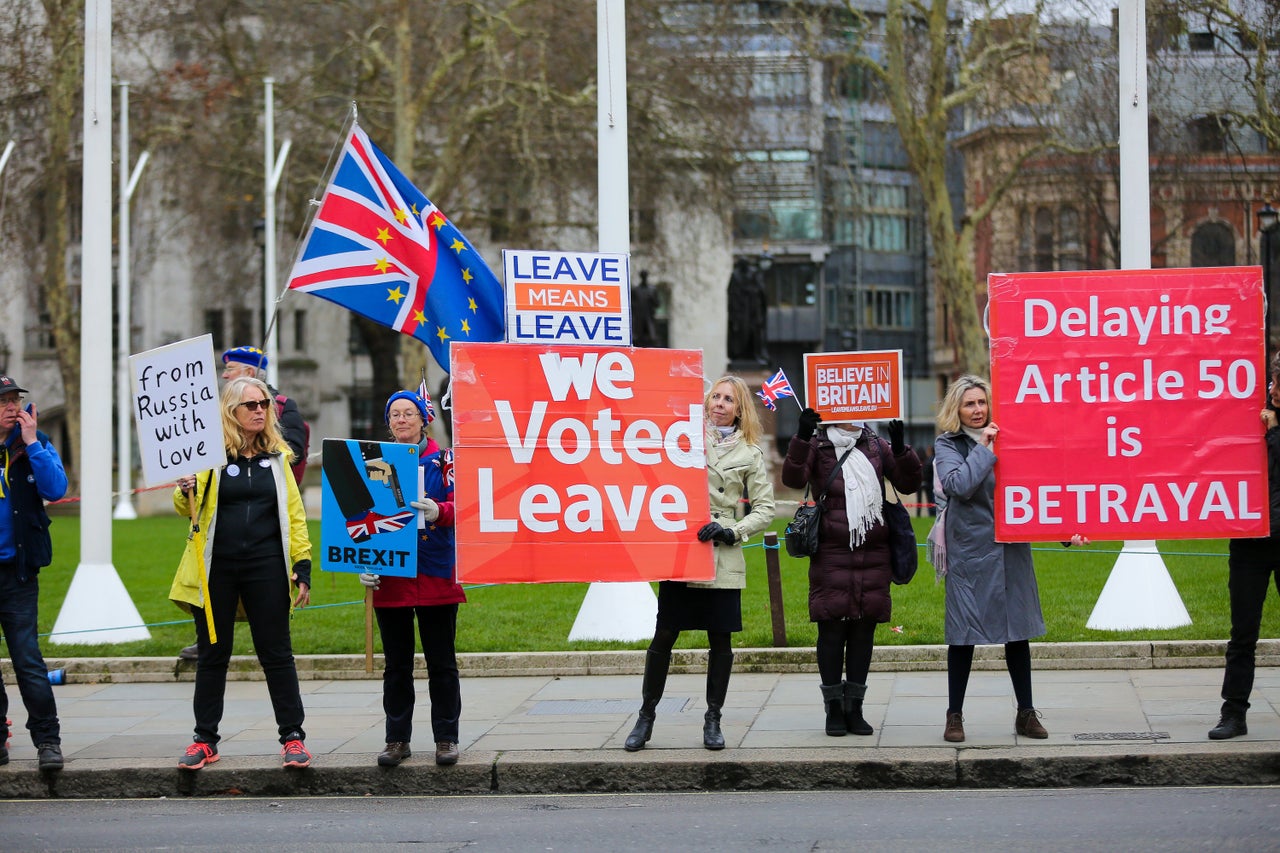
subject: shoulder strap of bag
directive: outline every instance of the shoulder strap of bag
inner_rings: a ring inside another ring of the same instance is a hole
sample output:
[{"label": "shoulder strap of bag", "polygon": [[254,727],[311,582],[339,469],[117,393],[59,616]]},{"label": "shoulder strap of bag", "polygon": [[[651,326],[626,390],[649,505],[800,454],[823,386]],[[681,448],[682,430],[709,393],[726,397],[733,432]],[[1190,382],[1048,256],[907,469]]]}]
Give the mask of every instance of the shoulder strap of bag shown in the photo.
[{"label": "shoulder strap of bag", "polygon": [[841,468],[843,464],[856,447],[856,441],[839,459],[826,479],[821,496],[818,500],[819,503],[823,502],[836,474]]}]

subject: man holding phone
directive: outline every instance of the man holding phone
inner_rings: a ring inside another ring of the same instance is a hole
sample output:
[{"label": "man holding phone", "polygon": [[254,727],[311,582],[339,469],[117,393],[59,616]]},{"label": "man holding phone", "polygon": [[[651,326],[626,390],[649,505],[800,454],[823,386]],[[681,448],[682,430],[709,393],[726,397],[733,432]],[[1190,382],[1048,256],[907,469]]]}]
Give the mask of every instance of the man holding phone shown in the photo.
[{"label": "man holding phone", "polygon": [[1229,541],[1229,596],[1231,620],[1231,633],[1225,653],[1225,669],[1221,696],[1223,702],[1219,723],[1207,734],[1211,740],[1224,740],[1247,734],[1246,715],[1254,680],[1257,642],[1259,638],[1264,602],[1272,582],[1280,591],[1280,419],[1276,416],[1280,408],[1280,353],[1271,361],[1267,403],[1260,413],[1268,467],[1270,534],[1267,538],[1233,539]]},{"label": "man holding phone", "polygon": [[[63,465],[47,436],[37,430],[37,412],[33,403],[22,409],[24,388],[8,375],[0,375],[0,460],[0,623],[28,719],[26,724],[38,753],[38,767],[45,771],[59,771],[63,766],[57,709],[46,666],[38,644],[38,572],[52,560],[49,520],[44,503],[64,496],[68,483]],[[0,764],[8,763],[8,696],[0,681]]]}]

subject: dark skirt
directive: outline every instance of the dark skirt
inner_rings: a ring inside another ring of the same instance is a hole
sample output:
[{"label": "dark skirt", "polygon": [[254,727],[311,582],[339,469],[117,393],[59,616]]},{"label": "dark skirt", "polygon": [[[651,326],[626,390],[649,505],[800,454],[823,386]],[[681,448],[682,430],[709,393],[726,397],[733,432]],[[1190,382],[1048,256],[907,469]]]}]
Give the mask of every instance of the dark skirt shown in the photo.
[{"label": "dark skirt", "polygon": [[716,633],[730,633],[742,631],[741,607],[741,589],[708,588],[694,587],[679,581],[661,581],[659,585],[657,621],[657,628],[677,631],[690,630],[703,630]]}]

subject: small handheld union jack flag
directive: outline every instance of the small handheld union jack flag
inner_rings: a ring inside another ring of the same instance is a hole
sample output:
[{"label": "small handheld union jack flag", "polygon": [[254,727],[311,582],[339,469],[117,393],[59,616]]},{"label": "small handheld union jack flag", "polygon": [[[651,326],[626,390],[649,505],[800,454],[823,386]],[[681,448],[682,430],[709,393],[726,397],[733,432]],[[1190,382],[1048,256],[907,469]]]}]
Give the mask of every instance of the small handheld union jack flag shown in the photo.
[{"label": "small handheld union jack flag", "polygon": [[436,413],[432,398],[428,390],[425,369],[422,372],[420,385],[417,392],[424,404],[426,412],[426,421],[428,425],[436,419]]},{"label": "small handheld union jack flag", "polygon": [[[783,397],[797,398],[782,368],[779,368],[773,376],[763,382],[761,390],[757,392],[757,396],[761,398],[766,408],[772,411],[776,411],[776,400]],[[798,398],[796,402],[799,407]]]}]

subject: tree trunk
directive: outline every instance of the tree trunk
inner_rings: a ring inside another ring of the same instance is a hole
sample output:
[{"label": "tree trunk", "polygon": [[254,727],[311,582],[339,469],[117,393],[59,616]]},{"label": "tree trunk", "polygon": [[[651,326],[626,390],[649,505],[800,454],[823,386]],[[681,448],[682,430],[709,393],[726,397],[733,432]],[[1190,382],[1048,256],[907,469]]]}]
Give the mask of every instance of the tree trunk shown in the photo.
[{"label": "tree trunk", "polygon": [[[70,186],[73,176],[69,163],[73,153],[72,126],[82,113],[75,101],[81,90],[83,0],[45,0],[51,54],[59,59],[51,65],[48,83],[47,141],[44,166],[44,200],[41,211],[45,236],[41,282],[50,319],[52,336],[65,396],[65,416],[69,445],[66,454],[70,492],[77,490],[81,431],[80,392],[80,343],[79,302],[72,296],[67,275],[67,257],[70,240],[70,225],[68,221]],[[110,322],[110,317],[90,319],[94,322]]]}]

